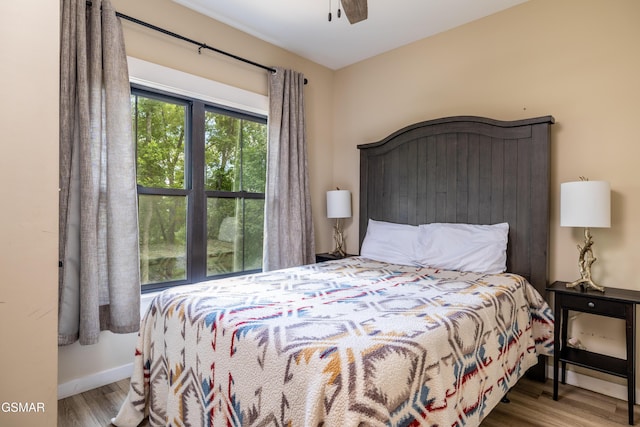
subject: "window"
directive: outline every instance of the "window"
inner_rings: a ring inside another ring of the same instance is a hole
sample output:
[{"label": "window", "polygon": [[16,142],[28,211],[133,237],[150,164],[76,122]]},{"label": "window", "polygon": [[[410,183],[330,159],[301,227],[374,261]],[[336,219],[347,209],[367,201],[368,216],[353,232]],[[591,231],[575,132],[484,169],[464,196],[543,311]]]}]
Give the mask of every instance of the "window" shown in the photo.
[{"label": "window", "polygon": [[164,93],[133,85],[131,98],[133,131],[137,148],[137,177],[139,201],[140,269],[143,290],[157,289],[179,284],[198,282],[210,277],[260,271],[262,263],[263,223],[267,138],[266,117],[221,107],[192,98]]}]

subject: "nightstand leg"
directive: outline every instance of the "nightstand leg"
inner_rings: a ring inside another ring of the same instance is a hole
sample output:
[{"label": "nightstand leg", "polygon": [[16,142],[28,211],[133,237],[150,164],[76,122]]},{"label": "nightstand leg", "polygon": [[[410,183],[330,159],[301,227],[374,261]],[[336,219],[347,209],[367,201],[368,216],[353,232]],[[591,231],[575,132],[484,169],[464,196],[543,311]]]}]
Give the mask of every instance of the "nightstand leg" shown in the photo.
[{"label": "nightstand leg", "polygon": [[[561,309],[561,333],[560,346],[563,350],[566,345],[567,345],[568,333],[569,313],[569,309]],[[566,362],[562,360],[561,365],[561,380],[562,384],[566,384]]]},{"label": "nightstand leg", "polygon": [[[560,329],[558,326],[557,321],[554,330],[554,354],[553,358],[554,362],[553,387],[553,400],[558,400],[558,391],[559,371],[560,349]],[[554,297],[555,302],[554,309],[555,314],[557,319],[559,318],[562,324],[562,316],[557,316],[561,311],[560,296],[556,294]]]},{"label": "nightstand leg", "polygon": [[629,424],[634,425],[635,384],[635,351],[636,345],[635,328],[636,316],[635,305],[631,304],[626,306],[626,330],[627,364],[628,401],[628,406]]},{"label": "nightstand leg", "polygon": [[558,400],[558,387],[559,361],[559,357],[554,354],[554,368],[553,389],[553,400]]}]

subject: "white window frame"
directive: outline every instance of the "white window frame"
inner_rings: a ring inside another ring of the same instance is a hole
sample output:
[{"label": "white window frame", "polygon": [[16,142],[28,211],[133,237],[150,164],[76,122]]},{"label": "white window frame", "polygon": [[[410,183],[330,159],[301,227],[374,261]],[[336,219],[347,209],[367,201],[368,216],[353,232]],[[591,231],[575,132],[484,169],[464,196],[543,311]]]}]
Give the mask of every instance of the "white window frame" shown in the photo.
[{"label": "white window frame", "polygon": [[166,92],[198,99],[207,102],[268,117],[268,111],[269,101],[267,96],[242,89],[222,83],[160,65],[132,57],[127,57],[130,82]]}]

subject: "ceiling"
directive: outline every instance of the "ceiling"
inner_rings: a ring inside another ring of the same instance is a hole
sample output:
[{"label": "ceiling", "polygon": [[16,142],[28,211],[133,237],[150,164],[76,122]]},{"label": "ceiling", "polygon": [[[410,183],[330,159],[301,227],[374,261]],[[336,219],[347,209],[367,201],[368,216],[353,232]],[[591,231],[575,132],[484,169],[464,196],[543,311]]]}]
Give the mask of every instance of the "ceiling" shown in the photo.
[{"label": "ceiling", "polygon": [[[368,0],[368,20],[351,25],[343,14],[341,18],[337,18],[338,0],[173,0],[173,1],[329,68],[336,70],[376,55],[517,5],[528,0]],[[333,16],[332,22],[328,22],[328,14],[331,9]]]}]

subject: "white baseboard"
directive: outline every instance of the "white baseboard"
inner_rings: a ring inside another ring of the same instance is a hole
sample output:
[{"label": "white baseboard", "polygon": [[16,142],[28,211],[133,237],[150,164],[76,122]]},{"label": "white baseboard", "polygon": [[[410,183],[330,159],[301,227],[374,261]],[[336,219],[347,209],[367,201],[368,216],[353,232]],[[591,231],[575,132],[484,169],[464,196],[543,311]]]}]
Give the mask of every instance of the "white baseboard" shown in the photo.
[{"label": "white baseboard", "polygon": [[95,388],[116,382],[126,378],[130,378],[133,372],[133,363],[114,368],[99,372],[58,385],[58,399],[61,399],[91,390]]},{"label": "white baseboard", "polygon": [[[627,401],[627,391],[626,380],[624,384],[618,384],[602,379],[579,373],[569,369],[566,370],[566,384],[574,386],[602,394],[625,401]],[[547,367],[547,377],[549,380],[553,380],[553,367],[549,365]],[[638,395],[638,391],[636,387],[636,396]]]}]

